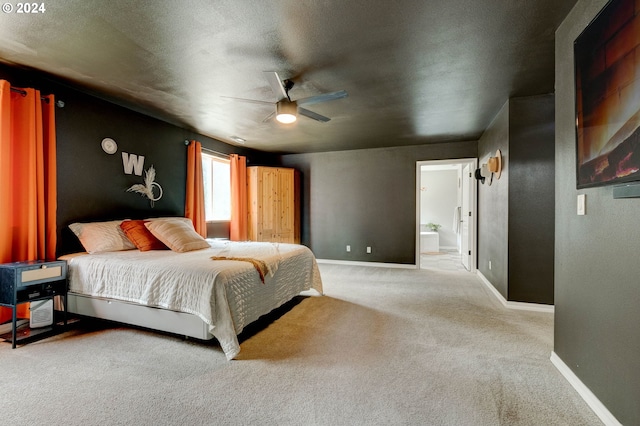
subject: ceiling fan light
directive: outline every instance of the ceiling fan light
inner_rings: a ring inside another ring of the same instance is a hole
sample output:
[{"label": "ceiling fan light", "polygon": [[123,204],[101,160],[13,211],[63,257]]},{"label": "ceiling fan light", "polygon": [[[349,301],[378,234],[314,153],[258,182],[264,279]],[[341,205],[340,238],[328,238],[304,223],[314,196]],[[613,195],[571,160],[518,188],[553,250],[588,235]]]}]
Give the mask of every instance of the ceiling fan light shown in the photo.
[{"label": "ceiling fan light", "polygon": [[291,114],[278,114],[276,117],[277,121],[278,121],[285,124],[289,124],[294,122],[298,119],[295,115]]},{"label": "ceiling fan light", "polygon": [[297,119],[297,105],[295,101],[279,101],[276,106],[276,120],[282,123],[287,124],[294,123]]}]

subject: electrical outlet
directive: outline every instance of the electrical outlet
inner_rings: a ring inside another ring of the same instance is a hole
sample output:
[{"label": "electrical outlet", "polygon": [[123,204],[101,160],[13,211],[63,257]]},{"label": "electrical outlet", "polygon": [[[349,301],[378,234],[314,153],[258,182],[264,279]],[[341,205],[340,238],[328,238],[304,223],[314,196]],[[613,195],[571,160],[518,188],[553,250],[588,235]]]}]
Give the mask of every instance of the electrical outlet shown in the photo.
[{"label": "electrical outlet", "polygon": [[371,247],[369,246],[367,246],[366,251],[369,255],[372,251]]},{"label": "electrical outlet", "polygon": [[351,246],[349,245],[346,246],[346,251],[349,252],[351,251]]}]

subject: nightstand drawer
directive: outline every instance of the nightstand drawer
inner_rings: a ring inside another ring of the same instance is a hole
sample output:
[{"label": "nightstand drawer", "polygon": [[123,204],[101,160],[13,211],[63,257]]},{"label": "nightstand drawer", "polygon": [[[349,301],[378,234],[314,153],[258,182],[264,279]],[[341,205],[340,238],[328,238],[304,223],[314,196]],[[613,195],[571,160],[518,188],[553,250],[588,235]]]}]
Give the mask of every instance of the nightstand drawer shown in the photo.
[{"label": "nightstand drawer", "polygon": [[62,265],[55,265],[53,266],[43,265],[37,268],[24,270],[21,271],[21,283],[29,283],[34,281],[52,279],[64,279],[63,269]]}]

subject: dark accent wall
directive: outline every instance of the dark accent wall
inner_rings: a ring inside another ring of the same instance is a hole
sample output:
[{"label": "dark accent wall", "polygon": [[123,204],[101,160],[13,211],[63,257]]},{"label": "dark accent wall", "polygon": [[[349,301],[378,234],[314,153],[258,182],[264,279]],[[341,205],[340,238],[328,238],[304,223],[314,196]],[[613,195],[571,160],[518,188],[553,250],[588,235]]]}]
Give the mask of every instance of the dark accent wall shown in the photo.
[{"label": "dark accent wall", "polygon": [[[415,264],[416,226],[416,161],[461,158],[475,158],[477,154],[477,142],[469,141],[404,147],[287,155],[281,157],[282,166],[297,168],[301,173],[302,196],[301,203],[301,242],[310,247],[317,257],[323,259]],[[366,254],[366,246],[372,247],[372,254]],[[351,245],[351,252],[346,251],[346,245]]]},{"label": "dark accent wall", "polygon": [[477,268],[508,301],[509,280],[508,273],[508,233],[509,211],[508,206],[509,170],[509,102],[506,102],[478,142],[478,149],[479,167],[495,154],[496,150],[500,149],[502,153],[502,170],[500,179],[493,181],[491,185],[478,183],[478,259]]},{"label": "dark accent wall", "polygon": [[[0,78],[6,79],[15,87],[32,87],[40,89],[42,93],[52,93],[66,104],[63,108],[56,108],[58,187],[58,254],[81,250],[81,246],[67,227],[71,222],[128,218],[140,218],[169,215],[184,215],[187,147],[183,141],[194,139],[200,141],[204,147],[224,153],[236,153],[247,155],[249,161],[272,162],[276,159],[268,155],[235,147],[165,122],[116,105],[62,84],[43,74],[2,65],[0,69]],[[163,196],[152,207],[148,199],[127,190],[132,184],[143,183],[144,175],[124,174],[122,152],[144,156],[144,170],[154,167],[156,171],[156,182],[163,187]],[[101,149],[101,140],[106,137],[114,139],[118,145],[118,151],[111,156]],[[222,232],[227,228],[219,228]]]},{"label": "dark accent wall", "polygon": [[486,163],[490,156],[495,156],[497,148],[502,151],[503,169],[500,179],[479,185],[478,201],[479,205],[478,268],[482,273],[508,301],[550,304],[554,303],[554,154],[554,95],[542,95],[533,97],[513,98],[507,102],[479,141],[479,152],[480,164]]},{"label": "dark accent wall", "polygon": [[[639,223],[640,199],[613,199],[611,186],[576,190],[576,161],[573,44],[575,39],[606,4],[606,0],[580,0],[556,32],[556,212],[555,267],[555,324],[554,351],[623,425],[640,425],[640,334],[637,329],[640,322],[640,263],[637,256],[640,251],[640,228]],[[578,216],[576,212],[577,194],[586,194],[586,216]]]},{"label": "dark accent wall", "polygon": [[554,94],[521,98],[510,99],[509,170],[509,300],[546,304],[554,304],[554,246],[555,190],[555,103]]}]

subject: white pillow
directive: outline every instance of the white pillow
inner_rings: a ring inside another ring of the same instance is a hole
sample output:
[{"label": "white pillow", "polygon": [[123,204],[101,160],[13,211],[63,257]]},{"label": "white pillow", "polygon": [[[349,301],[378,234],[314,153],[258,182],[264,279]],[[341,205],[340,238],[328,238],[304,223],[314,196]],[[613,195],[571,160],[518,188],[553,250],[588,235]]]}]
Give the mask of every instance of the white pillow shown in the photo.
[{"label": "white pillow", "polygon": [[159,219],[146,222],[145,225],[154,236],[161,241],[173,251],[178,252],[186,252],[210,247],[209,243],[200,235],[195,230],[191,220],[184,220],[184,218],[176,218],[174,219]]},{"label": "white pillow", "polygon": [[122,220],[115,220],[115,221],[80,223],[73,223],[68,226],[78,238],[85,249],[89,253],[93,253],[119,251],[136,249],[135,245],[128,239],[120,227]]}]

